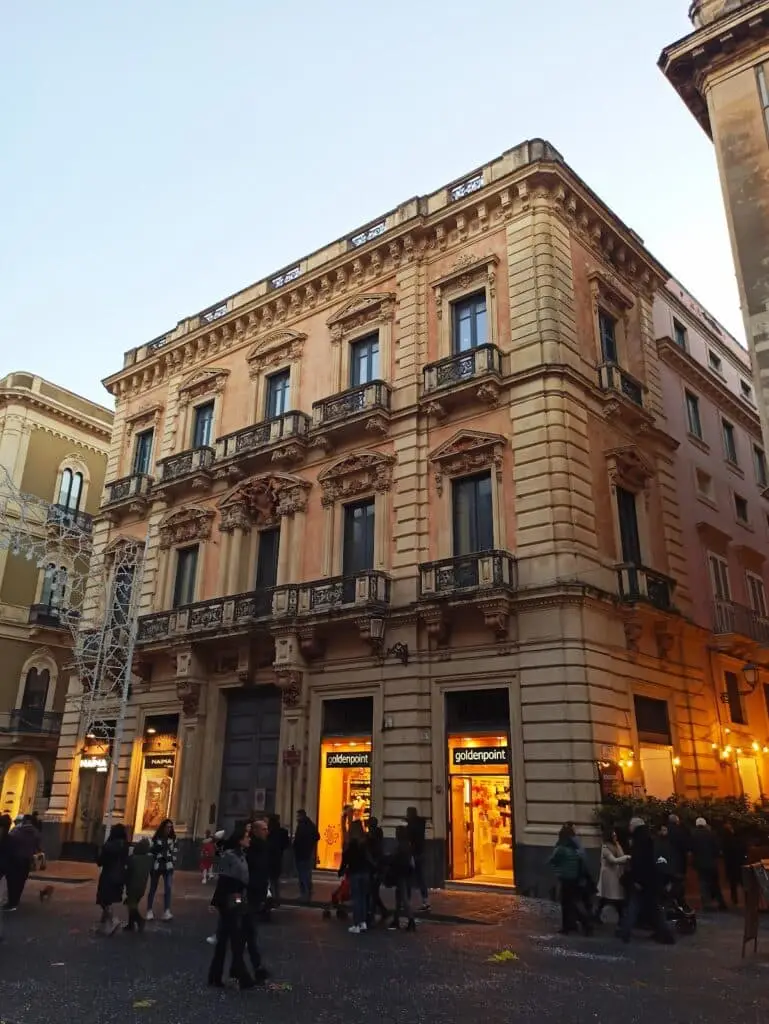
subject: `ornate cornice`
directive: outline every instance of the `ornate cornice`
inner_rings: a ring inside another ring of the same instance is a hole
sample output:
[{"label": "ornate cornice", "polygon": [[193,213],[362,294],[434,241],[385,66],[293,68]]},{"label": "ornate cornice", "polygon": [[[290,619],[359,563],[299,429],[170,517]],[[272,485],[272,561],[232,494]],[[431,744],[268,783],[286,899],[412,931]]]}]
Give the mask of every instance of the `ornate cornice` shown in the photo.
[{"label": "ornate cornice", "polygon": [[277,523],[280,517],[306,511],[310,483],[299,478],[286,474],[266,473],[238,484],[219,502],[220,516],[220,532],[230,532],[236,528],[249,529],[255,525],[263,528]]},{"label": "ornate cornice", "polygon": [[174,545],[196,540],[208,540],[211,534],[212,524],[215,514],[211,509],[192,506],[188,506],[170,512],[159,522],[159,545],[161,549],[166,549]]},{"label": "ornate cornice", "polygon": [[368,323],[372,324],[393,319],[395,314],[396,302],[396,294],[389,292],[359,295],[347,302],[327,320],[327,325],[330,329],[332,340],[336,341],[341,340],[346,333]]},{"label": "ornate cornice", "polygon": [[428,457],[434,468],[434,476],[438,493],[442,493],[444,476],[458,476],[493,467],[499,476],[502,471],[503,455],[507,442],[502,435],[469,430],[460,430],[447,441],[431,452]]},{"label": "ornate cornice", "polygon": [[246,357],[252,379],[256,377],[269,366],[288,361],[300,360],[307,334],[286,329],[271,332],[251,348]]},{"label": "ornate cornice", "polygon": [[648,481],[656,475],[656,469],[641,450],[636,445],[627,445],[609,450],[605,454],[609,470],[610,481],[613,485],[623,487],[635,492],[643,491]]},{"label": "ornate cornice", "polygon": [[366,493],[387,491],[391,488],[393,468],[396,460],[394,456],[378,452],[357,452],[344,457],[319,474],[318,479],[322,489],[322,505],[328,506],[339,500],[345,500],[351,497]]},{"label": "ornate cornice", "polygon": [[186,377],[178,387],[180,405],[185,405],[198,398],[211,394],[221,394],[224,390],[226,381],[230,374],[228,369],[213,367],[205,367],[193,372]]},{"label": "ornate cornice", "polygon": [[[64,405],[38,393],[16,388],[2,388],[0,392],[0,410],[4,406],[21,405],[44,413],[54,418],[77,427],[86,433],[102,438],[107,442],[111,439],[112,429],[112,420],[107,424],[77,412]],[[100,453],[106,453],[106,449],[88,445],[76,437],[56,431],[41,421],[35,421],[34,426]]]}]

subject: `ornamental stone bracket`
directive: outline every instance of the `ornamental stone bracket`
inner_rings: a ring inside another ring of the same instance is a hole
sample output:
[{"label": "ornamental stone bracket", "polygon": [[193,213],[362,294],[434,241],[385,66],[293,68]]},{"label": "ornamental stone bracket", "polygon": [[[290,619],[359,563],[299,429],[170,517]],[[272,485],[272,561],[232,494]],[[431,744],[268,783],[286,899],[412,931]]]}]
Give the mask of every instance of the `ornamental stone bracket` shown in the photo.
[{"label": "ornamental stone bracket", "polygon": [[358,495],[373,491],[378,492],[390,491],[392,483],[393,468],[396,460],[394,456],[377,452],[357,452],[347,456],[319,474],[318,479],[322,489],[322,506],[327,507],[340,500],[347,500]]},{"label": "ornamental stone bracket", "polygon": [[502,642],[509,639],[509,624],[511,612],[510,602],[505,598],[499,598],[494,600],[482,602],[478,606],[482,612],[485,626],[492,631],[496,642]]},{"label": "ornamental stone bracket", "polygon": [[206,541],[211,537],[212,524],[215,514],[211,509],[193,506],[189,506],[175,510],[162,519],[159,525],[159,545],[161,549],[167,549],[175,545],[197,540]]},{"label": "ornamental stone bracket", "polygon": [[204,701],[205,691],[203,682],[206,675],[206,670],[194,647],[189,645],[177,648],[172,653],[177,696],[182,705],[183,712],[186,717],[195,717],[199,714],[204,713]]},{"label": "ornamental stone bracket", "polygon": [[624,610],[622,613],[622,623],[625,636],[626,646],[632,657],[640,651],[640,642],[643,632],[643,625],[640,617],[637,612],[630,610]]},{"label": "ornamental stone bracket", "polygon": [[302,656],[306,661],[311,662],[316,660],[324,655],[326,648],[326,639],[320,635],[316,627],[312,626],[307,626],[299,629],[297,635],[300,651]]},{"label": "ornamental stone bracket", "polygon": [[661,660],[668,660],[675,645],[677,637],[677,631],[673,629],[671,621],[667,619],[660,619],[654,623],[654,633],[658,651],[658,655]]},{"label": "ornamental stone bracket", "polygon": [[458,476],[493,467],[500,482],[503,468],[503,454],[507,443],[503,435],[474,431],[462,430],[432,452],[428,458],[433,466],[437,492],[442,495],[444,478]]},{"label": "ornamental stone bracket", "polygon": [[303,707],[304,687],[304,672],[294,669],[276,669],[274,674],[275,684],[281,692],[281,701],[284,714],[289,718],[298,718]]},{"label": "ornamental stone bracket", "polygon": [[446,648],[449,643],[451,632],[451,624],[446,615],[443,607],[437,605],[420,608],[419,615],[424,624],[428,638],[439,648]]}]

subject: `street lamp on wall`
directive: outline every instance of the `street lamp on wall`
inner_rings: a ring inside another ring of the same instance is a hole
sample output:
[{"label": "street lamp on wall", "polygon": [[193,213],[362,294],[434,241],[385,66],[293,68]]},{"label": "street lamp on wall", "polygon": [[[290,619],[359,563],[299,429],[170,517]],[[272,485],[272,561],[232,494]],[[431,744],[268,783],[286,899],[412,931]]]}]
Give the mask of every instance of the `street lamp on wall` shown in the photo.
[{"label": "street lamp on wall", "polygon": [[380,616],[374,616],[369,621],[369,634],[370,642],[375,654],[382,664],[390,656],[396,657],[405,667],[409,661],[409,650],[408,645],[399,641],[385,650],[384,646],[385,630],[385,619]]},{"label": "street lamp on wall", "polygon": [[[752,695],[756,690],[759,684],[761,675],[761,667],[754,663],[750,662],[743,665],[742,674],[746,688],[737,688],[736,696],[743,697]],[[723,704],[730,704],[730,696],[728,690],[722,693],[720,699]]]}]

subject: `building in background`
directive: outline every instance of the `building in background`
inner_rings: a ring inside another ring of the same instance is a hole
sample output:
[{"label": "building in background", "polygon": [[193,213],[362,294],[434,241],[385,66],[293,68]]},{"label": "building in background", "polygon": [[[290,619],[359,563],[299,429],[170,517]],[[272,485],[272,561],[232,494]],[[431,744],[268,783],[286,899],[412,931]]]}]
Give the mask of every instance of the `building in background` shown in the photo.
[{"label": "building in background", "polygon": [[[0,814],[44,812],[47,806],[71,661],[72,631],[61,615],[68,608],[71,591],[72,550],[48,548],[51,557],[42,565],[12,550],[0,550],[0,786]],[[0,379],[0,464],[9,474],[13,487],[52,504],[50,516],[65,516],[88,531],[101,500],[112,427],[112,412],[28,372],[14,372]],[[3,506],[0,513],[12,520],[19,509],[2,494]],[[47,523],[41,520],[37,525],[43,550]]]},{"label": "building in background", "polygon": [[663,50],[658,64],[714,144],[726,209],[747,338],[757,375],[756,387],[765,443],[769,443],[767,412],[769,408],[769,0],[693,0],[689,13],[697,30]]},{"label": "building in background", "polygon": [[[411,805],[426,817],[433,879],[539,887],[555,836],[565,820],[588,826],[603,792],[740,793],[744,778],[726,750],[723,692],[746,689],[746,657],[769,669],[769,654],[757,642],[738,563],[763,580],[767,514],[752,475],[751,446],[760,444],[749,368],[735,343],[674,282],[638,239],[545,142],[534,139],[427,196],[414,199],[126,353],[123,366],[105,382],[117,405],[104,500],[94,531],[96,549],[147,539],[134,679],[117,766],[117,815],[139,834],[170,814],[184,843],[264,809],[289,818],[302,806],[320,823],[320,864],[336,868],[347,824],[373,811],[391,834]],[[65,843],[83,842],[83,807],[96,820],[103,807],[91,773],[99,754],[75,712],[65,714],[49,812]],[[759,787],[769,784],[761,748],[769,723],[752,696],[745,738],[757,743]],[[709,554],[728,553],[731,588],[706,599]],[[687,391],[699,400],[701,437],[686,427]],[[711,506],[698,502],[696,467],[714,482]]]}]

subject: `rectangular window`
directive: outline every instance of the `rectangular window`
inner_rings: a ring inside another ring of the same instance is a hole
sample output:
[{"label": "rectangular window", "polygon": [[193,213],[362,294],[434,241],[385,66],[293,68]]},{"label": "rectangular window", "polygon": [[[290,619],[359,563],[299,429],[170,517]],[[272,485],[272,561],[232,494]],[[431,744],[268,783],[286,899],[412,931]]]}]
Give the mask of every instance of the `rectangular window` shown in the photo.
[{"label": "rectangular window", "polygon": [[492,501],[491,476],[487,473],[482,475],[455,480],[452,485],[453,523],[453,544],[455,557],[491,550],[494,546],[493,514]]},{"label": "rectangular window", "polygon": [[211,443],[213,427],[214,403],[208,402],[195,408],[192,447],[197,448],[207,446]]},{"label": "rectangular window", "polygon": [[64,608],[67,589],[68,572],[64,566],[58,566],[49,563],[45,570],[40,600],[40,604],[51,609]]},{"label": "rectangular window", "polygon": [[711,475],[701,469],[696,468],[696,485],[698,494],[712,501],[714,500],[714,493],[713,480]]},{"label": "rectangular window", "polygon": [[374,545],[375,503],[373,498],[344,506],[343,575],[352,576],[373,569],[374,563]]},{"label": "rectangular window", "polygon": [[148,474],[150,470],[152,449],[154,433],[153,429],[149,429],[137,434],[135,440],[133,471],[133,475]]},{"label": "rectangular window", "polygon": [[195,590],[198,556],[198,544],[184,548],[177,549],[176,571],[173,596],[173,607],[177,608],[195,602]]},{"label": "rectangular window", "polygon": [[598,311],[598,319],[602,358],[605,363],[618,364],[618,353],[616,335],[616,321],[614,317],[602,310]]},{"label": "rectangular window", "polygon": [[663,744],[672,744],[668,705],[667,701],[634,694],[634,707],[637,733],[641,742]]},{"label": "rectangular window", "polygon": [[453,303],[452,307],[453,323],[453,350],[455,354],[469,351],[487,343],[488,339],[486,293],[483,291]]},{"label": "rectangular window", "polygon": [[768,132],[769,130],[769,83],[765,65],[759,65],[756,70],[760,101],[763,110],[765,123]]},{"label": "rectangular window", "polygon": [[635,494],[620,487],[616,487],[616,495],[621,547],[622,563],[638,566],[642,565],[640,537],[637,514],[636,498]]},{"label": "rectangular window", "polygon": [[723,369],[721,357],[712,350],[708,348],[708,364],[711,370],[720,375],[723,376]]},{"label": "rectangular window", "polygon": [[751,609],[759,616],[763,618],[767,618],[767,608],[765,591],[763,579],[755,573],[748,572],[746,575],[749,601]]},{"label": "rectangular window", "polygon": [[742,523],[748,523],[749,521],[748,504],[745,498],[735,493],[734,498],[735,515],[738,521]]},{"label": "rectangular window", "polygon": [[112,606],[112,627],[124,628],[129,622],[132,594],[134,582],[134,565],[117,567],[113,583]]},{"label": "rectangular window", "polygon": [[724,674],[725,683],[731,722],[735,724],[739,724],[743,725],[747,724],[747,719],[740,692],[739,679],[736,673],[726,671]]},{"label": "rectangular window", "polygon": [[290,371],[287,369],[267,377],[266,402],[266,419],[272,419],[284,415],[288,410],[290,383]]},{"label": "rectangular window", "polygon": [[731,594],[728,565],[727,561],[719,556],[712,553],[708,555],[708,564],[714,596],[716,600],[729,602],[731,599]]},{"label": "rectangular window", "polygon": [[759,487],[763,489],[767,487],[767,470],[765,454],[761,447],[754,445],[753,450],[754,465],[756,480]]},{"label": "rectangular window", "polygon": [[277,583],[277,575],[279,548],[280,532],[279,527],[260,531],[258,535],[257,562],[255,589],[258,590],[275,587]]},{"label": "rectangular window", "polygon": [[379,379],[379,336],[376,332],[351,344],[350,349],[350,386],[355,387],[367,384],[374,380]]},{"label": "rectangular window", "polygon": [[735,428],[728,420],[722,420],[722,425],[724,449],[724,453],[727,460],[735,465],[739,464],[738,459]]},{"label": "rectangular window", "polygon": [[687,330],[678,320],[674,319],[673,322],[674,340],[677,345],[685,351],[687,350]]},{"label": "rectangular window", "polygon": [[740,379],[740,393],[743,398],[752,405],[754,404],[754,397],[752,385],[747,381],[743,379]]},{"label": "rectangular window", "polygon": [[698,397],[687,390],[685,394],[688,432],[701,440],[703,436]]}]

